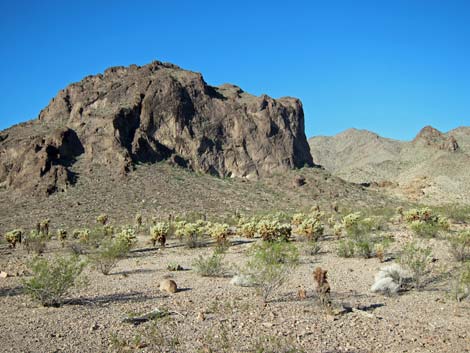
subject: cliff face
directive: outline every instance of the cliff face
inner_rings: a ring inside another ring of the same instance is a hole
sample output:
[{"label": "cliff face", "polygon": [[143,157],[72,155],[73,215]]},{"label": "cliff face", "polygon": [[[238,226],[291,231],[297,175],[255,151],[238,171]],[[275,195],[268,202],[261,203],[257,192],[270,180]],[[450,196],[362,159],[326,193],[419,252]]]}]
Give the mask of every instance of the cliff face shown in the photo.
[{"label": "cliff face", "polygon": [[104,165],[117,174],[126,174],[138,163],[151,163],[166,160],[190,169],[225,177],[237,177],[256,178],[287,169],[314,165],[304,131],[304,121],[302,105],[298,99],[290,98],[273,99],[264,95],[257,97],[250,95],[233,85],[214,87],[207,85],[200,74],[183,70],[174,65],[156,62],[142,67],[135,66],[110,68],[102,75],[90,76],[63,89],[40,114],[37,120],[18,125],[0,133],[0,182],[5,188],[24,189],[49,193],[64,189],[76,180],[76,160],[89,169],[95,164]]}]

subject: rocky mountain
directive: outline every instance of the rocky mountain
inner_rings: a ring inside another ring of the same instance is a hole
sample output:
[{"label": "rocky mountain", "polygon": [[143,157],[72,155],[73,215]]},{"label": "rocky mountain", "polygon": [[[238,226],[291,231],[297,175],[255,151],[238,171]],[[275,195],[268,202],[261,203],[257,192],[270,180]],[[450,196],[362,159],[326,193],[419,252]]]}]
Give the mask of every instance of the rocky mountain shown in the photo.
[{"label": "rocky mountain", "polygon": [[401,141],[385,138],[366,130],[349,129],[335,136],[329,137],[322,136],[310,138],[309,142],[314,162],[321,165],[334,174],[348,181],[369,185],[391,193],[398,194],[412,200],[431,203],[448,202],[470,203],[470,127],[460,127],[445,134],[430,126],[425,126],[412,141]]},{"label": "rocky mountain", "polygon": [[91,173],[96,166],[104,166],[116,175],[126,175],[139,163],[153,163],[165,160],[190,169],[223,177],[257,178],[276,172],[313,165],[308,143],[304,132],[304,118],[301,101],[295,98],[274,99],[265,95],[254,97],[234,85],[210,86],[205,82],[201,74],[184,70],[172,64],[154,62],[145,66],[113,67],[98,75],[90,76],[61,90],[36,119],[0,132],[0,185],[7,189],[49,194],[66,189],[82,175]]}]

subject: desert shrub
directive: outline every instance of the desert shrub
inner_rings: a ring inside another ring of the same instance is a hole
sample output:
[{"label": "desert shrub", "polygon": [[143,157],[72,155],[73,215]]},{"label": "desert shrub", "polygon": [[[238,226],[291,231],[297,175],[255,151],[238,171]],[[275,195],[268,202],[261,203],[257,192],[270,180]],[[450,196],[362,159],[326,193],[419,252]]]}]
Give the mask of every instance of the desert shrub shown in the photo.
[{"label": "desert shrub", "polygon": [[104,226],[107,224],[108,220],[109,220],[108,215],[104,214],[100,214],[96,219],[97,223],[98,223]]},{"label": "desert shrub", "polygon": [[44,233],[39,233],[36,231],[31,231],[28,235],[24,237],[24,244],[28,253],[33,252],[37,254],[41,254],[45,251],[47,242],[49,236]]},{"label": "desert shrub", "polygon": [[451,252],[454,257],[457,261],[464,261],[470,258],[470,231],[461,231],[454,235],[453,235],[448,238]]},{"label": "desert shrub", "polygon": [[250,258],[246,265],[244,273],[254,283],[258,293],[262,298],[264,302],[267,302],[268,298],[285,282],[294,269],[298,264],[298,252],[296,247],[291,243],[280,241],[275,241],[271,242],[264,242],[254,245],[250,250]]},{"label": "desert shrub", "polygon": [[341,226],[346,231],[346,239],[339,242],[338,247],[338,255],[344,257],[351,257],[355,255],[366,258],[369,258],[376,255],[383,260],[385,248],[389,243],[388,239],[376,233],[381,229],[383,229],[380,218],[372,217],[363,218],[360,213],[352,213],[347,215],[343,218]]},{"label": "desert shrub", "polygon": [[175,232],[176,237],[181,241],[185,243],[188,248],[194,248],[199,247],[203,245],[203,238],[205,234],[206,230],[206,221],[198,221],[194,223],[189,223],[185,221],[180,221],[175,224],[176,229]]},{"label": "desert shrub", "polygon": [[106,238],[102,240],[98,248],[94,253],[90,254],[90,259],[96,269],[103,273],[104,275],[108,275],[121,259],[125,258],[132,246],[132,242],[129,242],[126,238],[121,236],[112,239]]},{"label": "desert shrub", "polygon": [[371,288],[371,292],[377,292],[389,295],[395,294],[404,289],[411,279],[411,274],[407,271],[403,269],[400,265],[396,264],[392,264],[392,265],[381,268],[379,272],[375,275],[375,281]]},{"label": "desert shrub", "polygon": [[257,228],[257,232],[261,237],[265,241],[276,241],[281,240],[285,241],[289,239],[291,235],[292,228],[291,228],[290,224],[282,223],[276,220],[263,219],[258,222]]},{"label": "desert shrub", "polygon": [[451,290],[453,298],[459,302],[469,297],[470,297],[470,264],[466,264],[458,271],[453,281]]},{"label": "desert shrub", "polygon": [[414,284],[415,288],[419,290],[423,288],[425,282],[425,278],[429,271],[429,267],[432,260],[432,253],[431,248],[418,245],[416,242],[410,242],[406,244],[399,258],[399,263],[406,269],[410,272],[412,276],[412,280]]},{"label": "desert shrub", "polygon": [[150,231],[152,246],[153,244],[154,248],[157,242],[162,246],[160,247],[165,247],[166,241],[169,234],[170,228],[169,224],[166,222],[157,222],[152,226],[150,227]]},{"label": "desert shrub", "polygon": [[337,252],[338,256],[342,257],[347,258],[353,257],[355,253],[355,244],[352,240],[346,239],[344,240],[340,240],[338,244]]},{"label": "desert shrub", "polygon": [[26,293],[44,306],[58,306],[62,304],[65,296],[69,294],[70,290],[79,283],[79,277],[82,271],[85,266],[85,262],[81,260],[78,256],[62,257],[58,256],[49,260],[43,258],[37,257],[31,261],[28,265],[31,276],[23,281],[23,285]]},{"label": "desert shrub", "polygon": [[23,230],[19,229],[16,229],[5,233],[4,237],[7,242],[8,243],[10,248],[15,248],[17,243],[21,243],[22,242]]},{"label": "desert shrub", "polygon": [[430,208],[425,207],[420,209],[412,209],[405,212],[404,217],[408,225],[410,230],[416,235],[420,237],[436,237],[440,231],[444,231],[449,229],[449,222],[446,218],[434,213]]},{"label": "desert shrub", "polygon": [[170,271],[180,271],[184,270],[182,266],[176,262],[170,262],[167,266],[167,270]]},{"label": "desert shrub", "polygon": [[319,242],[314,240],[308,240],[302,244],[302,250],[303,254],[309,256],[313,256],[319,254],[321,250],[321,246]]},{"label": "desert shrub", "polygon": [[193,264],[196,273],[204,277],[219,277],[224,276],[226,271],[223,262],[224,255],[218,252],[214,252],[211,256],[205,257],[200,255],[197,260]]}]

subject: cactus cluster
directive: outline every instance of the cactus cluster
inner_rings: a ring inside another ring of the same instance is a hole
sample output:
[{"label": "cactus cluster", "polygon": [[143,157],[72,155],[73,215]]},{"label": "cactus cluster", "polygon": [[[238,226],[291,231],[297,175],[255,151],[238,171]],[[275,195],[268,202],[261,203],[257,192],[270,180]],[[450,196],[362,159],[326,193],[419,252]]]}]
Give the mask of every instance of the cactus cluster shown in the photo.
[{"label": "cactus cluster", "polygon": [[170,227],[168,223],[166,222],[155,222],[153,226],[150,227],[150,233],[152,245],[155,247],[155,246],[157,242],[163,247],[165,246],[167,238],[169,233]]},{"label": "cactus cluster", "polygon": [[441,231],[446,231],[450,229],[450,224],[447,218],[435,213],[429,208],[425,207],[420,209],[411,209],[404,213],[404,217],[410,228],[415,234],[419,236],[430,237],[434,237]]},{"label": "cactus cluster", "polygon": [[22,242],[23,230],[19,229],[15,229],[6,233],[4,236],[5,239],[8,243],[10,248],[15,248],[17,244]]},{"label": "cactus cluster", "polygon": [[290,224],[282,223],[280,221],[276,220],[263,219],[258,222],[257,227],[257,232],[265,242],[266,241],[288,240],[291,236],[292,228]]}]

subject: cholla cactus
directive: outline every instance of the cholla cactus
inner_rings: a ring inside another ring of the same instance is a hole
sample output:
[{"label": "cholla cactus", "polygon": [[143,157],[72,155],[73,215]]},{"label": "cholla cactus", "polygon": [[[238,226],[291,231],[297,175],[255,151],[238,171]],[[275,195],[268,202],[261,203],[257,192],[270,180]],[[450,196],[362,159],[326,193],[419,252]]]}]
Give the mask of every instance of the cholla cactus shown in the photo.
[{"label": "cholla cactus", "polygon": [[109,237],[113,236],[114,232],[114,227],[111,225],[107,224],[103,226],[103,233],[104,235]]},{"label": "cholla cactus", "polygon": [[343,227],[347,230],[356,226],[360,220],[361,216],[362,215],[358,212],[354,213],[353,213],[346,215],[343,219]]},{"label": "cholla cactus", "polygon": [[267,241],[284,240],[288,240],[291,235],[292,227],[288,224],[283,224],[278,221],[273,221],[265,219],[258,222],[257,233],[259,233],[263,240]]},{"label": "cholla cactus", "polygon": [[96,220],[98,223],[103,225],[104,227],[107,223],[109,219],[107,214],[102,214],[100,215],[96,218]]},{"label": "cholla cactus", "polygon": [[155,246],[157,242],[163,247],[165,247],[166,241],[170,228],[168,223],[166,222],[156,222],[154,226],[150,227],[150,229],[151,241],[154,247],[156,247]]},{"label": "cholla cactus", "polygon": [[138,213],[137,215],[136,213],[135,220],[135,224],[139,227],[141,227],[143,223],[143,219],[142,214]]},{"label": "cholla cactus", "polygon": [[37,233],[42,235],[44,237],[48,238],[49,236],[49,231],[50,219],[45,219],[37,223]]},{"label": "cholla cactus", "polygon": [[79,231],[78,230],[78,234],[77,238],[81,241],[80,242],[84,243],[88,243],[90,239],[91,231],[88,229],[84,229]]},{"label": "cholla cactus", "polygon": [[343,228],[342,224],[335,224],[333,228],[333,232],[336,237],[339,238],[341,237],[343,232]]},{"label": "cholla cactus", "polygon": [[130,249],[137,241],[137,239],[135,233],[135,229],[131,227],[123,227],[121,231],[121,232],[116,235],[116,239],[126,242]]},{"label": "cholla cactus", "polygon": [[428,236],[432,237],[436,236],[439,231],[442,230],[446,231],[449,230],[450,224],[447,218],[441,216],[437,214],[434,214],[430,208],[425,207],[420,209],[412,209],[408,211],[404,214],[405,219],[408,223],[409,227],[416,235],[421,236]]},{"label": "cholla cactus", "polygon": [[16,229],[11,231],[10,231],[5,234],[5,240],[9,243],[9,247],[11,248],[15,248],[17,243],[21,243],[23,234],[23,231],[20,229]]},{"label": "cholla cactus", "polygon": [[176,229],[175,234],[180,240],[186,242],[187,247],[192,248],[197,247],[199,244],[198,238],[204,234],[205,232],[206,223],[203,221],[199,221],[195,223],[189,223],[184,221],[180,221],[175,224]]},{"label": "cholla cactus", "polygon": [[216,223],[210,223],[207,225],[207,229],[210,236],[215,239],[218,244],[221,244],[226,242],[229,235],[231,234],[229,225],[228,224]]},{"label": "cholla cactus", "polygon": [[306,218],[305,214],[301,213],[297,213],[292,216],[292,219],[291,224],[295,226],[297,226],[301,224],[305,219]]},{"label": "cholla cactus", "polygon": [[334,216],[330,216],[332,217],[328,218],[327,222],[330,228],[333,228],[336,224],[336,218]]},{"label": "cholla cactus", "polygon": [[258,223],[256,220],[252,220],[241,224],[238,230],[241,235],[247,238],[253,238],[255,235],[257,231]]},{"label": "cholla cactus", "polygon": [[297,234],[305,236],[308,240],[313,240],[317,241],[323,234],[324,228],[323,224],[321,223],[319,219],[313,217],[309,217],[305,219],[304,220],[296,229]]},{"label": "cholla cactus", "polygon": [[61,241],[65,241],[67,237],[67,231],[64,229],[58,229],[57,232],[57,239]]}]

